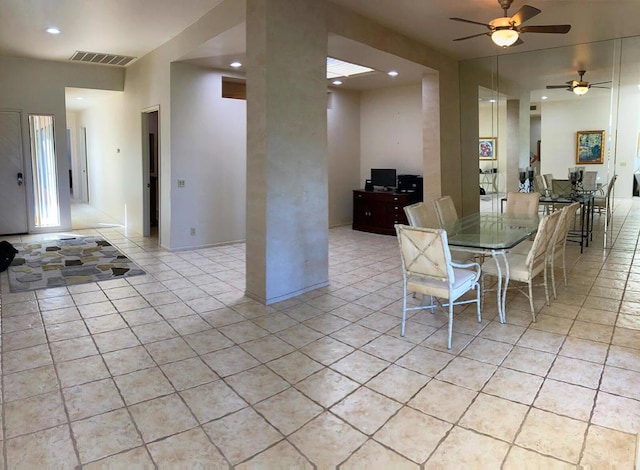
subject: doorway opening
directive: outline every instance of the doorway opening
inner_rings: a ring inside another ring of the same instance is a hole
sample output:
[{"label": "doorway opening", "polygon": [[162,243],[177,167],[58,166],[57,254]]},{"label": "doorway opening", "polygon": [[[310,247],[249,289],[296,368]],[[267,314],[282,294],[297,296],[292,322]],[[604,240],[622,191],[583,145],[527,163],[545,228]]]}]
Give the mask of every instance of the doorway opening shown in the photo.
[{"label": "doorway opening", "polygon": [[159,105],[145,110],[142,112],[142,146],[143,166],[143,215],[144,219],[143,228],[143,235],[146,237],[155,237],[159,236],[160,216],[160,150],[159,145],[160,141],[159,128]]}]

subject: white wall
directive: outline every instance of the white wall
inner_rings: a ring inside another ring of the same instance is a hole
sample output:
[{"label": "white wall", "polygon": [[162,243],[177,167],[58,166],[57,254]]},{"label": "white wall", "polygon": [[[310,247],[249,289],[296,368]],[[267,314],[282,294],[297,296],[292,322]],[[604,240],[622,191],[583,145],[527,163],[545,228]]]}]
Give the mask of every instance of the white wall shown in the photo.
[{"label": "white wall", "polygon": [[[610,94],[604,91],[601,96],[594,96],[601,90],[591,90],[592,96],[585,96],[586,99],[574,99],[558,101],[546,101],[541,104],[541,174],[551,174],[558,179],[568,179],[568,168],[576,166],[577,131],[605,130],[605,139],[609,139]],[[607,170],[606,161],[607,154],[605,149],[605,164],[586,164],[586,171],[597,171],[600,183],[606,181]]]},{"label": "white wall", "polygon": [[361,96],[360,119],[361,130],[360,139],[361,157],[360,166],[360,186],[364,185],[364,180],[370,178],[370,168],[395,168],[398,174],[423,174],[422,105],[422,87],[420,83],[413,85],[385,88],[362,92]]},{"label": "white wall", "polygon": [[329,95],[327,112],[328,154],[328,186],[329,208],[329,226],[333,227],[352,223],[353,207],[352,190],[364,187],[364,181],[360,175],[360,129],[360,93],[336,88],[332,88]]},{"label": "white wall", "polygon": [[[171,90],[172,102],[171,127],[173,135],[171,152],[172,192],[171,206],[172,220],[171,238],[173,249],[201,246],[245,239],[246,190],[246,122],[246,100],[221,98],[222,74],[217,71],[183,63],[174,63],[171,67]],[[185,188],[177,188],[176,182],[179,178],[185,180]],[[191,227],[196,228],[196,236],[190,236]]]}]

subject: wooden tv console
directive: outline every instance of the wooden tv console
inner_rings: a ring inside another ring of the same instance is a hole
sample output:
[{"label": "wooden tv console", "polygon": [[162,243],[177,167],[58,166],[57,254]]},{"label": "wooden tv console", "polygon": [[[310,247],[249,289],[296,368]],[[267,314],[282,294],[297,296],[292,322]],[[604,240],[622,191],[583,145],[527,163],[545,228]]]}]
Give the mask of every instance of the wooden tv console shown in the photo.
[{"label": "wooden tv console", "polygon": [[394,226],[396,223],[403,224],[409,224],[403,209],[406,206],[420,201],[421,197],[415,192],[411,193],[379,190],[369,191],[359,189],[353,191],[353,223],[352,228],[356,230],[389,235],[396,235]]}]

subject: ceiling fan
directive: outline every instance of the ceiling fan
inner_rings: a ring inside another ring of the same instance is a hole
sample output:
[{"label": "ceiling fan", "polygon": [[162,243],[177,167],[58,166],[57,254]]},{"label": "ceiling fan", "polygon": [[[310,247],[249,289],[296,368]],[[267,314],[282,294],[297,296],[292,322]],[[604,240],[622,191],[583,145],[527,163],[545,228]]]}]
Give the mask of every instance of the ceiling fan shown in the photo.
[{"label": "ceiling fan", "polygon": [[563,85],[547,85],[546,88],[549,89],[565,89],[574,93],[578,95],[583,95],[587,93],[590,88],[602,88],[609,89],[609,87],[601,86],[602,84],[611,83],[611,81],[607,81],[594,83],[590,83],[583,80],[583,77],[586,72],[585,70],[578,70],[579,80],[574,80],[568,81]]},{"label": "ceiling fan", "polygon": [[571,25],[554,25],[520,26],[525,22],[541,13],[541,10],[528,5],[523,5],[513,16],[509,17],[507,12],[513,1],[514,0],[497,0],[504,12],[504,16],[493,19],[488,24],[456,17],[450,18],[452,20],[485,26],[489,31],[469,36],[454,39],[454,41],[459,41],[481,36],[485,35],[490,36],[494,43],[504,48],[514,45],[518,45],[523,43],[520,34],[525,33],[548,33],[565,34],[571,29]]}]

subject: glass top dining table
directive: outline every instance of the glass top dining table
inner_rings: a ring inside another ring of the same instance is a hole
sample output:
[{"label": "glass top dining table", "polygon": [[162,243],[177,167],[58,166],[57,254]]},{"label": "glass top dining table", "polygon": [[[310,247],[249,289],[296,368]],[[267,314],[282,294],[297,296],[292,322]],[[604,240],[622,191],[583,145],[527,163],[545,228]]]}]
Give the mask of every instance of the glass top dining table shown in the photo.
[{"label": "glass top dining table", "polygon": [[[540,216],[516,216],[499,213],[477,213],[460,218],[456,222],[445,227],[449,246],[455,250],[475,253],[492,256],[496,263],[498,275],[497,284],[497,302],[499,318],[501,323],[506,323],[506,296],[509,280],[509,266],[506,252],[528,238],[536,232],[540,220]],[[501,256],[504,263],[498,262]],[[504,284],[502,273],[504,267]]]}]

